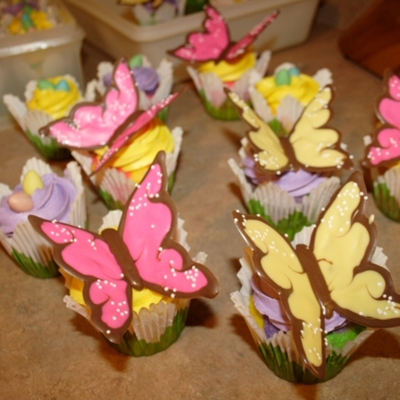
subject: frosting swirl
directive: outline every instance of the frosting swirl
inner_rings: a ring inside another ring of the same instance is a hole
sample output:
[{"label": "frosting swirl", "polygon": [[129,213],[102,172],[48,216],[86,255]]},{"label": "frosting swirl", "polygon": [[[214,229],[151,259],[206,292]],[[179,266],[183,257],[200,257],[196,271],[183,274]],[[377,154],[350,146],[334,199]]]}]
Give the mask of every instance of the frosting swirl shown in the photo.
[{"label": "frosting swirl", "polygon": [[39,80],[30,100],[26,103],[29,110],[34,110],[43,111],[51,116],[55,119],[59,119],[67,115],[72,106],[83,98],[78,87],[72,79],[62,76],[55,77],[45,80]]},{"label": "frosting swirl", "polygon": [[[62,178],[55,174],[46,174],[41,177],[43,184],[43,188],[38,188],[32,193],[31,198],[33,202],[33,208],[27,211],[18,212],[13,210],[8,202],[11,195],[2,197],[0,204],[0,227],[8,237],[12,236],[17,225],[27,221],[28,215],[32,214],[45,219],[52,220],[56,219],[61,222],[68,222],[68,215],[71,209],[71,206],[77,194],[77,190],[73,184],[68,179]],[[18,193],[25,193],[22,183],[14,188],[13,194]]]},{"label": "frosting swirl", "polygon": [[[173,153],[175,145],[173,135],[169,128],[159,119],[155,118],[147,125],[129,140],[129,142],[116,154],[108,161],[107,166],[111,168],[119,168],[132,178],[136,182],[140,182],[144,176],[159,151],[163,150],[167,153]],[[107,146],[95,151],[98,156],[102,156],[107,149]]]},{"label": "frosting swirl", "polygon": [[216,63],[214,61],[210,61],[202,64],[197,68],[200,73],[208,73],[212,72],[219,76],[222,81],[226,83],[236,81],[242,77],[245,72],[255,67],[256,65],[256,56],[254,52],[250,51],[246,51],[243,56],[235,58],[234,60],[229,62],[224,60],[222,60]]},{"label": "frosting swirl", "polygon": [[320,91],[320,85],[313,77],[305,74],[301,74],[296,67],[294,67],[288,70],[284,69],[279,70],[276,75],[264,78],[257,83],[256,86],[257,91],[260,92],[267,101],[273,112],[275,114],[283,98],[287,96],[291,96],[298,100],[303,106],[307,105],[315,96]]}]

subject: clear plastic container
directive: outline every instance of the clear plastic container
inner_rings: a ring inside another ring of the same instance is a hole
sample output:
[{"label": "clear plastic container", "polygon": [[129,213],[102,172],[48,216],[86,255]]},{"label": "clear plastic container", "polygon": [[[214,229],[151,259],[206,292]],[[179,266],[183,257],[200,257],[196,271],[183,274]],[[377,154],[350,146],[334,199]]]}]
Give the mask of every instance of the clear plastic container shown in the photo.
[{"label": "clear plastic container", "polygon": [[23,98],[26,84],[31,80],[51,77],[66,74],[73,75],[83,87],[83,76],[80,52],[85,33],[78,25],[76,21],[64,4],[56,0],[51,1],[58,9],[61,23],[53,28],[46,30],[36,31],[26,34],[0,37],[0,129],[10,124],[13,120],[2,100],[3,95],[9,93]]},{"label": "clear plastic container", "polygon": [[[140,52],[146,55],[153,65],[158,65],[161,59],[166,56],[166,51],[173,49],[183,44],[188,34],[193,31],[202,29],[204,13],[200,12],[176,18],[154,25],[139,25],[135,21],[132,11],[129,6],[120,6],[117,1],[103,0],[63,0],[80,24],[85,29],[87,41],[108,55],[117,59],[122,56],[129,57]],[[245,35],[269,13],[277,9],[281,10],[277,20],[264,31],[257,39],[255,46],[258,53],[265,49],[278,50],[304,42],[308,37],[319,1],[315,0],[247,0],[233,5],[217,7],[228,23],[233,40],[238,40]],[[188,77],[182,61],[174,59],[174,76],[178,79]]]}]

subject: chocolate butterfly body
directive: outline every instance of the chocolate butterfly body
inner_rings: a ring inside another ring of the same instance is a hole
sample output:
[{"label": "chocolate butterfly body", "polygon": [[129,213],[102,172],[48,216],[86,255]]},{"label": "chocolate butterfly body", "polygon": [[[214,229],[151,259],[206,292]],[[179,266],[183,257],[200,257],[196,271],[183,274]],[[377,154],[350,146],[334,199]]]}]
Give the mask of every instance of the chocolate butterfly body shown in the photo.
[{"label": "chocolate butterfly body", "polygon": [[311,172],[323,172],[352,167],[351,156],[341,148],[340,135],[335,129],[325,127],[331,115],[328,106],[332,98],[332,90],[328,85],[318,93],[313,101],[308,104],[297,122],[287,137],[278,137],[266,122],[260,117],[236,94],[226,89],[227,94],[239,110],[243,119],[252,127],[246,134],[252,154],[256,163],[256,169],[260,174],[273,173],[279,174],[286,171],[302,169]]},{"label": "chocolate butterfly body", "polygon": [[205,32],[192,33],[188,37],[185,45],[169,52],[172,55],[187,61],[196,62],[218,61],[221,60],[232,61],[243,54],[247,48],[251,45],[267,26],[275,20],[279,13],[277,10],[264,19],[260,24],[253,28],[249,34],[236,43],[232,43],[231,41],[228,27],[222,15],[217,10],[210,6],[205,7],[206,18],[204,22]]},{"label": "chocolate butterfly body", "polygon": [[132,316],[132,287],[140,291],[145,287],[166,296],[182,298],[192,298],[197,296],[214,297],[218,294],[218,284],[212,273],[204,266],[193,261],[186,250],[173,239],[177,222],[177,210],[167,192],[168,178],[164,164],[165,153],[160,152],[141,184],[134,191],[122,215],[118,230],[106,229],[99,235],[77,227],[55,221],[51,222],[31,215],[29,220],[35,229],[54,246],[54,260],[70,274],[80,279],[85,283],[83,292],[85,302],[91,310],[91,318],[94,325],[111,341],[120,342],[123,335],[129,327]]},{"label": "chocolate butterfly body", "polygon": [[171,95],[162,101],[143,112],[139,113],[137,109],[139,102],[139,97],[135,81],[128,64],[122,59],[116,63],[113,75],[113,82],[106,90],[101,104],[86,102],[75,105],[71,110],[69,116],[51,123],[40,130],[41,133],[52,137],[62,146],[72,149],[79,149],[94,150],[108,145],[109,147],[95,167],[94,172],[97,171],[137,133],[156,117],[157,113],[169,105],[179,95],[176,93]]},{"label": "chocolate butterfly body", "polygon": [[262,218],[235,212],[234,218],[237,228],[253,251],[253,262],[258,276],[278,294],[283,308],[291,324],[291,329],[296,347],[305,364],[316,376],[323,378],[326,373],[325,334],[324,318],[330,318],[334,310],[349,320],[362,325],[376,328],[396,326],[400,324],[400,295],[395,291],[393,281],[388,270],[371,261],[376,246],[376,227],[365,215],[366,197],[366,189],[360,172],[355,172],[334,197],[320,217],[312,234],[309,246],[300,244],[295,247]]}]

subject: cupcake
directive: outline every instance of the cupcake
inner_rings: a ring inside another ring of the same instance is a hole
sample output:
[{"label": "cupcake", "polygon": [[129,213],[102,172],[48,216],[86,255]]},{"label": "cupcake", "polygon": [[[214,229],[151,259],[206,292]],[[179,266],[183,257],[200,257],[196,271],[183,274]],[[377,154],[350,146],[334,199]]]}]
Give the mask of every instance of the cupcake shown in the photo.
[{"label": "cupcake", "polygon": [[283,235],[278,232],[263,218],[234,212],[235,224],[249,247],[238,275],[242,285],[241,290],[232,294],[232,298],[238,311],[243,315],[263,358],[271,370],[278,376],[291,382],[310,383],[322,382],[332,378],[342,370],[351,355],[376,328],[400,325],[400,296],[395,290],[391,275],[385,264],[387,258],[376,245],[377,233],[373,218],[365,216],[366,200],[366,190],[361,173],[357,170],[338,191],[321,215],[316,225],[300,232],[292,243]]},{"label": "cupcake", "polygon": [[311,76],[303,73],[293,64],[289,63],[284,63],[277,67],[272,76],[263,77],[256,72],[253,72],[250,79],[251,83],[249,91],[251,102],[254,109],[274,130],[278,135],[287,135],[291,130],[302,113],[303,109],[311,102],[322,88],[333,83],[331,72],[325,68],[317,71],[315,75]]},{"label": "cupcake", "polygon": [[251,46],[258,36],[277,16],[279,12],[275,12],[268,16],[245,37],[236,43],[231,42],[228,26],[222,15],[214,7],[209,6],[205,8],[206,17],[204,23],[205,31],[188,35],[186,44],[168,53],[191,64],[187,69],[189,74],[192,78],[199,94],[208,113],[215,118],[225,120],[231,120],[240,119],[237,110],[227,98],[224,88],[228,87],[232,91],[248,102],[249,98],[249,79],[253,71],[257,71],[260,76],[264,76],[270,59],[270,51],[263,52],[258,59]]},{"label": "cupcake", "polygon": [[87,318],[91,323],[105,338],[112,347],[130,356],[148,356],[168,348],[179,336],[184,327],[191,298],[202,296],[212,298],[218,294],[218,281],[206,266],[201,264],[205,257],[204,252],[191,260],[186,242],[186,234],[178,217],[176,207],[168,193],[168,176],[165,166],[165,152],[160,152],[141,183],[132,194],[123,212],[116,210],[107,215],[99,234],[94,233],[68,225],[30,216],[30,221],[36,230],[53,245],[55,259],[62,269],[70,293],[65,300],[68,306]]},{"label": "cupcake", "polygon": [[68,114],[73,105],[84,100],[77,81],[71,75],[64,75],[51,78],[31,81],[27,84],[25,92],[25,102],[14,95],[9,94],[3,95],[3,100],[8,109],[28,138],[39,152],[43,156],[51,160],[60,160],[67,159],[71,157],[69,150],[60,146],[55,140],[49,137],[44,137],[39,133],[40,129],[49,123],[64,117]]},{"label": "cupcake", "polygon": [[[173,81],[173,66],[171,61],[165,58],[160,62],[159,66],[155,69],[144,55],[139,54],[132,57],[128,62],[130,68],[136,82],[139,94],[139,110],[146,110],[167,98],[171,93]],[[93,90],[103,96],[109,86],[112,82],[113,71],[114,65],[109,62],[101,62],[97,68],[97,79],[90,82],[87,87],[93,87]],[[159,113],[158,117],[165,122],[168,114],[168,107]]]},{"label": "cupcake", "polygon": [[305,227],[315,223],[321,210],[328,202],[340,185],[340,173],[343,168],[353,168],[351,157],[344,149],[338,132],[325,126],[330,117],[329,103],[332,97],[332,89],[328,86],[318,93],[314,100],[308,105],[288,136],[277,136],[269,125],[241,99],[232,92],[228,92],[228,96],[240,111],[242,118],[251,126],[242,140],[242,145],[239,151],[240,163],[231,158],[228,162],[238,181],[244,202],[250,213],[264,217],[281,232],[287,234],[290,239]]},{"label": "cupcake", "polygon": [[76,162],[70,162],[67,166],[62,177],[55,174],[47,164],[37,158],[31,158],[26,163],[22,171],[21,182],[13,190],[4,184],[0,184],[0,239],[5,249],[18,265],[28,274],[38,278],[50,278],[59,275],[59,268],[54,262],[52,256],[52,248],[34,230],[28,221],[28,215],[35,215],[49,219],[56,219],[63,222],[82,226],[86,225],[86,204],[80,169]]},{"label": "cupcake", "polygon": [[60,145],[70,148],[73,156],[81,165],[84,171],[89,175],[92,182],[107,205],[111,209],[123,209],[136,183],[140,182],[147,171],[158,152],[162,150],[167,153],[166,167],[170,177],[170,189],[172,188],[183,132],[179,127],[170,130],[156,115],[168,106],[178,95],[173,94],[144,112],[137,112],[139,97],[133,76],[127,63],[121,59],[116,63],[113,74],[113,82],[107,89],[100,103],[85,103],[75,106],[67,117],[46,126],[40,131],[45,135],[54,138]]},{"label": "cupcake", "polygon": [[395,221],[400,222],[400,154],[400,120],[399,116],[400,108],[400,78],[390,71],[385,71],[384,78],[384,91],[377,101],[377,115],[380,122],[378,128],[372,136],[367,136],[363,139],[366,146],[364,159],[362,161],[362,165],[365,169],[366,175],[366,180],[370,182],[377,206],[385,215]]}]

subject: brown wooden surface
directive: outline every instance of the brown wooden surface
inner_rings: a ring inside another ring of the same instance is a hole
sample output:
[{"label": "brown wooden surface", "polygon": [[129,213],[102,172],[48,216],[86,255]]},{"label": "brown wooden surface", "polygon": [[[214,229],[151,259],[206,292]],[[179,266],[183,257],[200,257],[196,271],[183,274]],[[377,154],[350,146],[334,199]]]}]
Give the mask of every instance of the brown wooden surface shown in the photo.
[{"label": "brown wooden surface", "polygon": [[382,76],[385,69],[390,68],[397,73],[400,72],[400,0],[378,0],[373,3],[348,29],[341,34],[339,41],[340,48],[344,55],[358,64],[376,74]]}]

